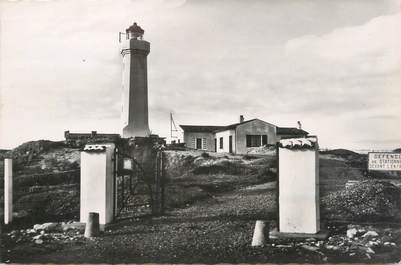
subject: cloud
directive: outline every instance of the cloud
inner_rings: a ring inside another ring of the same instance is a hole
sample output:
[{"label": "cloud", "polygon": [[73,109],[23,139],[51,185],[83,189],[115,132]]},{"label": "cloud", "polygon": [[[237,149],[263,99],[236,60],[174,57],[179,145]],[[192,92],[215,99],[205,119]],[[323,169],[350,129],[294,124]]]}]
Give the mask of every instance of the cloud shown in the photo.
[{"label": "cloud", "polygon": [[[398,32],[401,26],[401,14],[395,14],[397,15],[376,17],[364,25],[337,29],[330,33],[321,36],[309,35],[287,41],[286,49],[289,54],[296,53],[298,54],[302,52],[305,56],[315,56],[327,61],[342,63],[351,61],[361,63],[360,70],[368,72],[373,71],[386,73],[400,67],[400,52],[401,38]],[[373,61],[375,64],[368,64]]]},{"label": "cloud", "polygon": [[348,111],[362,107],[366,110],[390,103],[389,99],[395,96],[400,100],[400,95],[395,88],[400,83],[397,73],[401,72],[401,34],[394,34],[401,29],[401,14],[377,17],[365,24],[354,27],[341,28],[320,36],[307,35],[288,41],[285,46],[286,57],[288,61],[297,62],[295,67],[296,73],[292,76],[296,80],[307,80],[302,86],[315,86],[314,92],[324,91],[325,96],[319,101],[313,102],[309,105],[310,109],[320,108],[324,105],[338,112]]},{"label": "cloud", "polygon": [[[136,21],[145,28],[145,38],[151,42],[151,51],[148,57],[150,124],[153,131],[162,135],[169,135],[169,112],[174,111],[177,123],[198,124],[226,124],[237,121],[238,115],[243,114],[248,118],[258,117],[281,126],[290,126],[300,119],[309,131],[320,136],[325,146],[335,145],[337,141],[354,143],[356,138],[372,139],[372,133],[365,127],[374,115],[394,115],[397,120],[401,93],[398,88],[401,82],[399,74],[399,14],[390,15],[398,10],[398,1],[325,1],[284,0],[280,1],[168,1],[138,1],[124,0],[116,2],[111,0],[83,1],[79,3],[67,1],[53,1],[40,3],[33,1],[1,2],[0,73],[1,98],[0,135],[0,146],[14,146],[24,140],[37,137],[61,138],[64,129],[84,131],[91,130],[119,132],[120,93],[121,87],[121,58],[119,53],[118,32]],[[355,126],[349,127],[351,116],[359,119]],[[339,133],[335,140],[332,136],[334,125]],[[380,120],[382,127],[387,123]]]}]

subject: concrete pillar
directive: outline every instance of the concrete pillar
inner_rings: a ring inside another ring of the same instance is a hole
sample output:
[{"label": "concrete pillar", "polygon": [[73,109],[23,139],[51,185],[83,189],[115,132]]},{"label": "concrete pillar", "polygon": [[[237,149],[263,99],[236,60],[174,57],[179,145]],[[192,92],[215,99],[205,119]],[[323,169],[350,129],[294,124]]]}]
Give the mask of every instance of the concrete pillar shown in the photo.
[{"label": "concrete pillar", "polygon": [[251,246],[263,246],[265,243],[266,224],[264,221],[263,221],[259,220],[255,222],[255,227],[253,236]]},{"label": "concrete pillar", "polygon": [[102,229],[106,223],[112,222],[114,215],[113,217],[114,194],[115,190],[114,185],[114,180],[113,163],[115,146],[112,142],[108,144],[96,144],[86,145],[84,149],[81,153],[81,173],[80,196],[80,222],[86,223],[90,212],[94,212],[99,214],[99,222]]},{"label": "concrete pillar", "polygon": [[4,223],[7,224],[11,223],[13,218],[13,168],[12,164],[13,160],[6,158],[8,159],[4,159]]},{"label": "concrete pillar", "polygon": [[99,235],[99,230],[100,232],[99,225],[99,215],[98,213],[90,212],[88,215],[87,221],[86,223],[84,235],[86,238],[95,237]]},{"label": "concrete pillar", "polygon": [[128,39],[123,41],[121,49],[123,64],[122,93],[122,100],[123,104],[122,113],[122,134],[125,138],[138,136],[143,137],[149,136],[150,132],[148,122],[148,93],[147,70],[147,56],[150,51],[150,43],[142,39],[138,39],[130,33]]},{"label": "concrete pillar", "polygon": [[314,234],[320,231],[319,193],[319,166],[318,145],[316,136],[306,138],[297,138],[281,140],[279,144],[279,184],[279,232],[286,233],[309,233]]}]

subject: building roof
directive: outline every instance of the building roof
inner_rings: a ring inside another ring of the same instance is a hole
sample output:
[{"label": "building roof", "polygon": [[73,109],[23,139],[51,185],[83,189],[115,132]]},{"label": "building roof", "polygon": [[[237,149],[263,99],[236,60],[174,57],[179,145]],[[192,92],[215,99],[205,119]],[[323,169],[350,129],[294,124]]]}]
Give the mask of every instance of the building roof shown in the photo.
[{"label": "building roof", "polygon": [[[186,132],[219,132],[227,130],[232,130],[236,128],[237,126],[251,122],[252,122],[260,119],[252,119],[239,123],[235,123],[230,125],[224,126],[220,126],[198,125],[180,125],[181,128]],[[308,135],[308,132],[304,131],[304,130],[293,127],[276,127],[277,129],[277,134],[280,135],[295,135],[293,136],[302,135]]]},{"label": "building roof", "polygon": [[292,127],[277,127],[277,134],[286,135],[306,135],[309,133],[305,131],[304,130]]},{"label": "building roof", "polygon": [[219,132],[222,131],[235,129],[237,126],[248,123],[249,122],[251,122],[256,120],[258,119],[253,119],[249,120],[239,123],[232,124],[227,126],[221,126],[221,128],[215,130],[215,132]]},{"label": "building roof", "polygon": [[186,132],[213,132],[220,129],[226,127],[224,126],[223,126],[205,125],[178,125]]}]

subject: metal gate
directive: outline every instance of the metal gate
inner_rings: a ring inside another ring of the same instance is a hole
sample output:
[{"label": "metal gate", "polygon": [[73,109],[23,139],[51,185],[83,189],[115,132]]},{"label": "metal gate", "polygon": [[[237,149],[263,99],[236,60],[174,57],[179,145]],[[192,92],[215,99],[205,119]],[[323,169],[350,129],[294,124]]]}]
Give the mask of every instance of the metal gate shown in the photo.
[{"label": "metal gate", "polygon": [[164,205],[164,187],[163,175],[164,177],[163,152],[161,151],[157,151],[154,163],[154,171],[146,173],[142,165],[132,157],[117,152],[115,163],[115,195],[114,216],[118,219],[141,217],[153,215],[159,215],[163,213]]},{"label": "metal gate", "polygon": [[120,219],[148,216],[152,214],[152,186],[145,177],[145,172],[140,163],[138,163],[134,158],[121,154],[117,154],[120,161],[116,161],[118,168],[115,177],[115,218]]}]

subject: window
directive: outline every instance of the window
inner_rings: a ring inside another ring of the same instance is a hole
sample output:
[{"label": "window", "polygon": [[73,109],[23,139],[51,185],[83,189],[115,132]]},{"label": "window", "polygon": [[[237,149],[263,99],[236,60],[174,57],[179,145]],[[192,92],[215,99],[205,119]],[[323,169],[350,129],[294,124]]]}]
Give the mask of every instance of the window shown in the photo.
[{"label": "window", "polygon": [[219,140],[220,144],[219,148],[220,146],[220,149],[223,149],[223,137],[220,137]]},{"label": "window", "polygon": [[268,141],[267,140],[267,135],[262,135],[262,145],[267,145]]},{"label": "window", "polygon": [[267,145],[267,135],[246,135],[246,147],[258,147],[263,145]]},{"label": "window", "polygon": [[196,138],[195,147],[195,149],[204,150],[206,150],[206,138]]},{"label": "window", "polygon": [[196,138],[196,147],[194,148],[198,149],[202,149],[202,138]]}]

